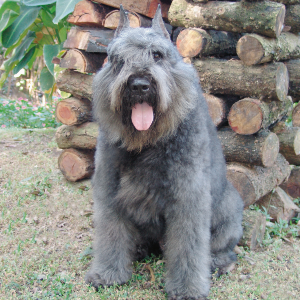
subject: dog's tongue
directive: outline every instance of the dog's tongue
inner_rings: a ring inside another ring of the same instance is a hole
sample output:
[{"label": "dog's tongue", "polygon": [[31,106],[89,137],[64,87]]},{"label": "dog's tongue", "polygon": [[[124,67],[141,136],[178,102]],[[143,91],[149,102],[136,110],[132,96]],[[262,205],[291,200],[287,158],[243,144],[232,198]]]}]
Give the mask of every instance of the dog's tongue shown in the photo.
[{"label": "dog's tongue", "polygon": [[132,114],[131,116],[132,122],[135,128],[140,131],[147,130],[148,130],[151,125],[153,121],[153,109],[150,105],[145,102],[141,103],[143,104],[136,104],[132,109]]}]

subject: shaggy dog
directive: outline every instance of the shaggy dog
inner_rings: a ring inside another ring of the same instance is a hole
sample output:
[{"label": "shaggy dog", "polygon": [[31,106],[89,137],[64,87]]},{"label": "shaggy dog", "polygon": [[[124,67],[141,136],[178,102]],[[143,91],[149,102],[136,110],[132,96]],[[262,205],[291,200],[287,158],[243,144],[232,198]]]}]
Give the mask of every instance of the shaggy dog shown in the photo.
[{"label": "shaggy dog", "polygon": [[95,77],[93,85],[93,111],[100,128],[95,157],[96,165],[93,181],[95,220],[94,258],[90,269],[86,277],[86,282],[96,287],[115,284],[123,284],[131,278],[132,270],[132,263],[140,253],[163,240],[163,254],[166,260],[166,277],[165,284],[169,299],[204,299],[209,294],[211,270],[218,268],[221,273],[237,259],[233,250],[242,235],[242,217],[243,203],[238,193],[226,178],[226,167],[220,143],[199,84],[199,79],[192,65],[185,64],[170,40],[169,35],[165,28],[159,7],[153,20],[151,28],[130,28],[127,15],[121,7],[121,19],[113,40],[108,47],[108,62]]}]

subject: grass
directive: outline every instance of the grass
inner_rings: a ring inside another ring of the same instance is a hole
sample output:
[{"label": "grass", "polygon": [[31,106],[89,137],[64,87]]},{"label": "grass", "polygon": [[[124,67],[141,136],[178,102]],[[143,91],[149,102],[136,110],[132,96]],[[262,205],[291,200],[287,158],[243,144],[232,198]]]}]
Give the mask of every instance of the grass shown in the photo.
[{"label": "grass", "polygon": [[[132,278],[126,285],[102,289],[98,292],[84,284],[84,277],[91,260],[91,247],[93,235],[92,220],[92,201],[90,180],[86,180],[76,183],[67,182],[57,168],[57,159],[61,150],[57,149],[54,137],[55,129],[22,129],[8,128],[0,130],[0,276],[0,299],[111,299],[166,299],[164,288],[164,262],[162,257],[150,257],[141,262],[135,262],[133,266],[134,272]],[[300,294],[300,239],[292,235],[285,241],[280,236],[270,235],[271,240],[262,248],[254,252],[241,249],[236,268],[232,273],[213,279],[209,299],[297,299]],[[285,225],[280,225],[274,232],[283,232]]]}]

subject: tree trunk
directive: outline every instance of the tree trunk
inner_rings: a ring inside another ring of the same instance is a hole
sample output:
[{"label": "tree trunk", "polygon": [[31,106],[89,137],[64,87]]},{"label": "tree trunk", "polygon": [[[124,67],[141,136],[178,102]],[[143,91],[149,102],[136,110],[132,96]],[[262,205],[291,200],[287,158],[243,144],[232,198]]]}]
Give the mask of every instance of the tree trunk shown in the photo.
[{"label": "tree trunk", "polygon": [[161,6],[162,16],[164,18],[168,18],[168,12],[170,5],[159,0],[146,0],[142,1],[132,0],[94,0],[94,2],[105,4],[116,8],[120,8],[120,4],[122,4],[123,8],[127,10],[136,12],[151,18],[153,18],[155,14],[158,4],[162,5]]},{"label": "tree trunk", "polygon": [[74,182],[86,178],[90,178],[94,171],[94,151],[90,151],[86,150],[85,151],[73,149],[67,149],[62,152],[58,159],[58,164],[59,168],[67,180]]},{"label": "tree trunk", "polygon": [[60,90],[70,93],[74,96],[80,99],[87,99],[92,100],[92,84],[94,76],[79,73],[75,71],[71,70],[65,70],[59,74],[56,80],[57,85]]},{"label": "tree trunk", "polygon": [[288,179],[281,184],[280,187],[293,198],[299,198],[300,196],[300,167],[294,167],[291,171],[291,173]]},{"label": "tree trunk", "polygon": [[60,67],[75,70],[82,73],[96,73],[102,67],[105,60],[107,56],[105,53],[91,53],[76,49],[70,49],[65,52],[60,61]]},{"label": "tree trunk", "polygon": [[211,29],[228,31],[233,32],[251,32],[260,34],[271,37],[278,37],[282,30],[284,22],[285,12],[285,6],[282,4],[268,1],[260,2],[241,2],[211,1],[205,4],[201,4],[185,1],[187,0],[173,0],[169,12],[169,18],[171,25],[185,27],[200,27],[206,29]]},{"label": "tree trunk", "polygon": [[239,101],[233,104],[228,115],[228,122],[231,128],[237,133],[247,135],[253,134],[257,132],[261,129],[266,129],[272,124],[281,119],[285,116],[292,110],[293,104],[291,98],[287,97],[286,101],[272,101],[269,103],[264,102],[257,99],[246,98]]},{"label": "tree trunk", "polygon": [[238,96],[265,98],[283,101],[286,99],[289,85],[289,77],[287,69],[283,63],[278,62],[265,65],[249,66],[245,66],[241,60],[229,60],[210,58],[194,59],[193,62],[198,72],[202,88],[206,93],[217,94],[240,95]]},{"label": "tree trunk", "polygon": [[74,48],[87,51],[87,52],[106,53],[108,44],[110,43],[114,36],[114,31],[109,29],[98,29],[86,27],[72,27],[68,34],[67,39],[64,43],[63,47],[67,49],[74,49]]},{"label": "tree trunk", "polygon": [[293,5],[287,6],[286,16],[285,21],[285,25],[291,27],[290,31],[293,32],[297,33],[300,32],[300,4],[296,4],[298,5]]},{"label": "tree trunk", "polygon": [[236,49],[239,57],[243,62],[245,64],[249,66],[251,65],[260,64],[272,61],[277,61],[300,57],[300,40],[298,35],[290,33],[283,33],[276,39],[269,38],[254,34],[249,34],[245,35],[238,41]]},{"label": "tree trunk", "polygon": [[293,127],[300,127],[300,103],[299,103],[293,108],[292,117],[292,121]]},{"label": "tree trunk", "polygon": [[227,177],[240,194],[244,202],[245,207],[249,206],[268,193],[283,182],[290,174],[290,169],[289,164],[281,154],[278,154],[276,161],[271,167],[266,168],[258,166],[244,165],[236,163],[229,163],[227,166]]},{"label": "tree trunk", "polygon": [[63,125],[58,128],[55,136],[58,147],[62,149],[72,148],[81,149],[95,149],[97,140],[98,132],[99,127],[97,123],[91,122],[86,122],[81,125],[77,126],[73,126]]},{"label": "tree trunk", "polygon": [[204,97],[206,100],[208,105],[209,113],[215,125],[216,126],[220,126],[227,122],[227,116],[230,109],[230,108],[234,102],[238,101],[238,98],[233,96],[225,96],[217,97],[213,95],[204,93]]},{"label": "tree trunk", "polygon": [[88,121],[92,121],[92,105],[90,100],[84,99],[79,99],[72,97],[69,98],[64,100],[62,100],[57,104],[56,109],[56,118],[62,123],[66,125],[78,125]]},{"label": "tree trunk", "polygon": [[264,238],[265,231],[266,225],[266,216],[261,213],[261,212],[253,210],[247,209],[243,211],[243,220],[242,224],[243,228],[243,235],[241,239],[238,244],[239,245],[245,247],[246,247],[251,250],[255,250],[256,248],[260,246]]},{"label": "tree trunk", "polygon": [[279,222],[281,218],[281,220],[289,221],[293,218],[300,212],[300,208],[296,206],[294,202],[291,199],[286,193],[286,192],[279,187],[278,186],[275,190],[266,195],[260,199],[257,203],[261,208],[264,207],[267,211],[270,216],[270,217],[274,219],[274,221]]},{"label": "tree trunk", "polygon": [[222,56],[229,55],[236,55],[236,46],[238,39],[242,36],[239,34],[222,31],[218,31],[212,30],[207,31],[203,29],[195,28],[189,28],[181,31],[178,36],[176,41],[176,45],[179,52],[183,57],[207,56],[212,55]]},{"label": "tree trunk", "polygon": [[267,131],[261,131],[255,135],[244,136],[236,133],[228,128],[225,128],[218,131],[218,136],[221,142],[225,158],[227,162],[237,162],[256,165],[258,166],[271,167],[275,162],[277,158],[279,151],[279,142],[278,138],[275,133]]},{"label": "tree trunk", "polygon": [[81,26],[87,26],[102,27],[103,25],[103,20],[108,13],[113,10],[113,9],[107,6],[103,5],[96,4],[89,0],[82,0],[76,4],[73,13],[68,17],[67,21],[72,24],[74,25]]},{"label": "tree trunk", "polygon": [[295,59],[297,60],[290,60],[285,62],[285,64],[288,70],[289,76],[289,95],[292,96],[293,100],[293,102],[297,102],[300,101],[300,59]]},{"label": "tree trunk", "polygon": [[283,126],[285,127],[279,126],[281,127],[276,127],[272,130],[277,134],[280,143],[280,147],[279,151],[286,159],[290,164],[299,165],[300,165],[300,128],[296,127],[291,127]]}]

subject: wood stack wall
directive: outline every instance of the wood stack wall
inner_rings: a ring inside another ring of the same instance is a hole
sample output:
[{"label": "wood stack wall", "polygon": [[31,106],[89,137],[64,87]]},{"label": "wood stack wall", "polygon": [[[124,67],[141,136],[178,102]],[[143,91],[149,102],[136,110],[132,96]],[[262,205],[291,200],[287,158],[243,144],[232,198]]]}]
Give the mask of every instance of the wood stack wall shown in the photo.
[{"label": "wood stack wall", "polygon": [[[227,176],[240,193],[245,203],[245,208],[254,203],[271,206],[271,201],[275,196],[278,211],[271,216],[275,219],[283,218],[289,221],[299,210],[290,199],[287,179],[290,173],[290,165],[300,165],[300,106],[295,104],[300,100],[300,0],[268,1],[194,1],[178,0],[168,1],[150,0],[146,1],[120,0],[83,0],[77,4],[73,13],[69,18],[69,22],[77,26],[72,28],[64,45],[66,52],[59,62],[66,70],[59,75],[57,82],[59,89],[71,93],[72,97],[59,102],[56,111],[56,116],[64,125],[59,128],[56,135],[58,146],[64,150],[59,160],[59,165],[66,178],[74,181],[91,176],[93,168],[93,156],[97,135],[97,126],[92,121],[91,107],[93,74],[99,70],[105,62],[107,45],[111,40],[118,22],[120,3],[129,11],[130,26],[135,27],[149,27],[158,3],[162,4],[164,19],[168,18],[167,29],[186,63],[192,63],[198,71],[200,82],[209,107],[210,114],[218,130],[228,168]],[[286,120],[292,115],[292,126],[288,126]],[[292,196],[295,197],[295,190],[300,191],[300,182],[298,188],[294,187]],[[278,187],[284,182],[282,189]]]}]

